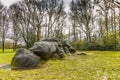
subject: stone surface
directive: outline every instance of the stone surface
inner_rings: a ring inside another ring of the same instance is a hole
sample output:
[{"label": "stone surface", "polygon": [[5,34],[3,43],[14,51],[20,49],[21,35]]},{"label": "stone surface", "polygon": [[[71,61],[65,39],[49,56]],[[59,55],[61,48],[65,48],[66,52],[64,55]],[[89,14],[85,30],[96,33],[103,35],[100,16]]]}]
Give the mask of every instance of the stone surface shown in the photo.
[{"label": "stone surface", "polygon": [[71,52],[72,54],[76,52],[76,51],[73,47],[69,47],[70,54]]},{"label": "stone surface", "polygon": [[39,57],[34,54],[32,54],[34,53],[29,50],[22,48],[20,50],[19,48],[16,52],[16,53],[13,58],[11,64],[12,69],[25,69],[37,67],[38,63],[40,59],[40,57]]},{"label": "stone surface", "polygon": [[56,42],[51,42],[45,41],[41,41],[39,42],[35,42],[33,46],[32,48],[31,46],[30,50],[34,52],[34,54],[35,54],[41,57],[41,59],[47,60],[51,58],[53,55],[54,53],[55,55],[55,53],[59,55],[60,58],[63,58],[64,56],[64,54],[62,50],[60,48],[59,50],[58,43]]},{"label": "stone surface", "polygon": [[39,42],[35,42],[33,46],[33,47],[30,48],[31,51],[33,51],[33,53],[41,57],[41,59],[43,59],[47,60],[53,57],[53,54],[56,54],[60,57],[58,58],[63,58],[64,56],[64,54],[75,53],[76,50],[66,41],[62,39],[50,38],[46,39],[45,39]]},{"label": "stone surface", "polygon": [[68,42],[68,41],[62,39],[50,38],[51,39],[47,38],[49,39],[45,39],[41,41],[53,42],[57,42],[58,44],[59,49],[63,51],[63,53],[75,53],[76,51]]}]

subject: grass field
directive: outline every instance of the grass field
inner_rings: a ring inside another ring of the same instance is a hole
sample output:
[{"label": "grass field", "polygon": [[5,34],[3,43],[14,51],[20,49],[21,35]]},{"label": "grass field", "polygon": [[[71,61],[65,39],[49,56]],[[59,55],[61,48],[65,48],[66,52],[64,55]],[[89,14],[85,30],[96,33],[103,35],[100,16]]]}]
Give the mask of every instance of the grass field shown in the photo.
[{"label": "grass field", "polygon": [[[65,59],[61,60],[50,60],[46,62],[41,62],[43,63],[38,65],[40,66],[36,69],[26,70],[8,70],[0,69],[0,80],[120,80],[120,52],[104,51],[86,51],[87,55],[73,55],[65,57]],[[6,50],[5,54],[0,52],[0,65],[6,64],[10,64],[11,60],[14,55],[14,52]]]}]

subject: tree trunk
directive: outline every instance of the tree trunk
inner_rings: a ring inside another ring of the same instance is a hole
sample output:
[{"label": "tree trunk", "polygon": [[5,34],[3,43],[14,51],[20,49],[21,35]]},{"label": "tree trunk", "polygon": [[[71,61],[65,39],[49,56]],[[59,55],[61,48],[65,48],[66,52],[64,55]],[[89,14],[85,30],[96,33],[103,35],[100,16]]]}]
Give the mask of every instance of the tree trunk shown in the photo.
[{"label": "tree trunk", "polygon": [[92,32],[88,31],[88,39],[91,44],[91,33]]},{"label": "tree trunk", "polygon": [[120,7],[119,9],[119,38],[120,36]]},{"label": "tree trunk", "polygon": [[40,25],[38,25],[37,28],[38,29],[37,32],[37,41],[40,41],[41,29]]},{"label": "tree trunk", "polygon": [[117,40],[117,34],[116,27],[115,16],[116,16],[115,11],[115,2],[114,4],[114,11],[112,12],[114,12],[113,16],[114,14],[114,18],[113,22],[114,20],[114,25],[115,37],[115,48],[116,50]]},{"label": "tree trunk", "polygon": [[108,28],[108,13],[105,13],[105,25],[107,37],[108,40],[108,31],[109,33]]},{"label": "tree trunk", "polygon": [[3,28],[2,37],[2,52],[4,52],[5,46],[5,30]]},{"label": "tree trunk", "polygon": [[76,41],[76,29],[75,25],[75,21],[74,19],[73,27],[73,31],[74,41]]},{"label": "tree trunk", "polygon": [[79,37],[81,42],[82,38],[82,33],[80,29],[79,32],[80,36]]},{"label": "tree trunk", "polygon": [[86,25],[86,30],[87,42],[90,43],[91,41],[91,33],[88,22]]},{"label": "tree trunk", "polygon": [[16,51],[17,47],[17,40],[15,39],[13,43],[13,51]]},{"label": "tree trunk", "polygon": [[113,13],[111,9],[111,23],[112,33],[114,31],[113,26],[113,14],[112,16]]}]

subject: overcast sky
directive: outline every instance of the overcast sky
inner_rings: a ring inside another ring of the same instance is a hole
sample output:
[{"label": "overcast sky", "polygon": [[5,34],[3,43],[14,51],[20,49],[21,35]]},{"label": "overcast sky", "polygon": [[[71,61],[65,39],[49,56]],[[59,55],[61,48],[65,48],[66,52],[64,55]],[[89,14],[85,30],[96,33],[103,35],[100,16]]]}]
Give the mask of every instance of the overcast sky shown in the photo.
[{"label": "overcast sky", "polygon": [[3,4],[6,6],[9,6],[13,3],[17,1],[21,1],[19,0],[0,0],[2,3]]},{"label": "overcast sky", "polygon": [[[19,0],[0,0],[5,6],[9,6],[13,3],[17,1],[21,1]],[[69,8],[69,2],[72,0],[64,0],[65,2],[66,9],[67,8]]]}]

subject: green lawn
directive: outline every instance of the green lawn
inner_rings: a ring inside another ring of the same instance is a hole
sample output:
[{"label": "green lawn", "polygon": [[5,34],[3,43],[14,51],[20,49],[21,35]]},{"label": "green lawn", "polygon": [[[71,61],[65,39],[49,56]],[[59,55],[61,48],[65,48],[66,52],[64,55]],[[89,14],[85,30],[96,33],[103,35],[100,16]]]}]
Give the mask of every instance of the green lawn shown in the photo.
[{"label": "green lawn", "polygon": [[[50,60],[43,64],[40,64],[38,68],[37,69],[25,70],[8,70],[0,69],[0,80],[120,80],[120,52],[104,51],[86,51],[87,55],[75,55],[67,56],[65,59],[61,60]],[[12,58],[14,54],[12,51],[9,51],[5,53],[0,53],[0,64],[8,64],[10,63]]]},{"label": "green lawn", "polygon": [[9,64],[11,62],[12,56],[13,58],[15,51],[14,53],[12,49],[6,49],[4,53],[0,50],[0,65],[3,64]]}]

